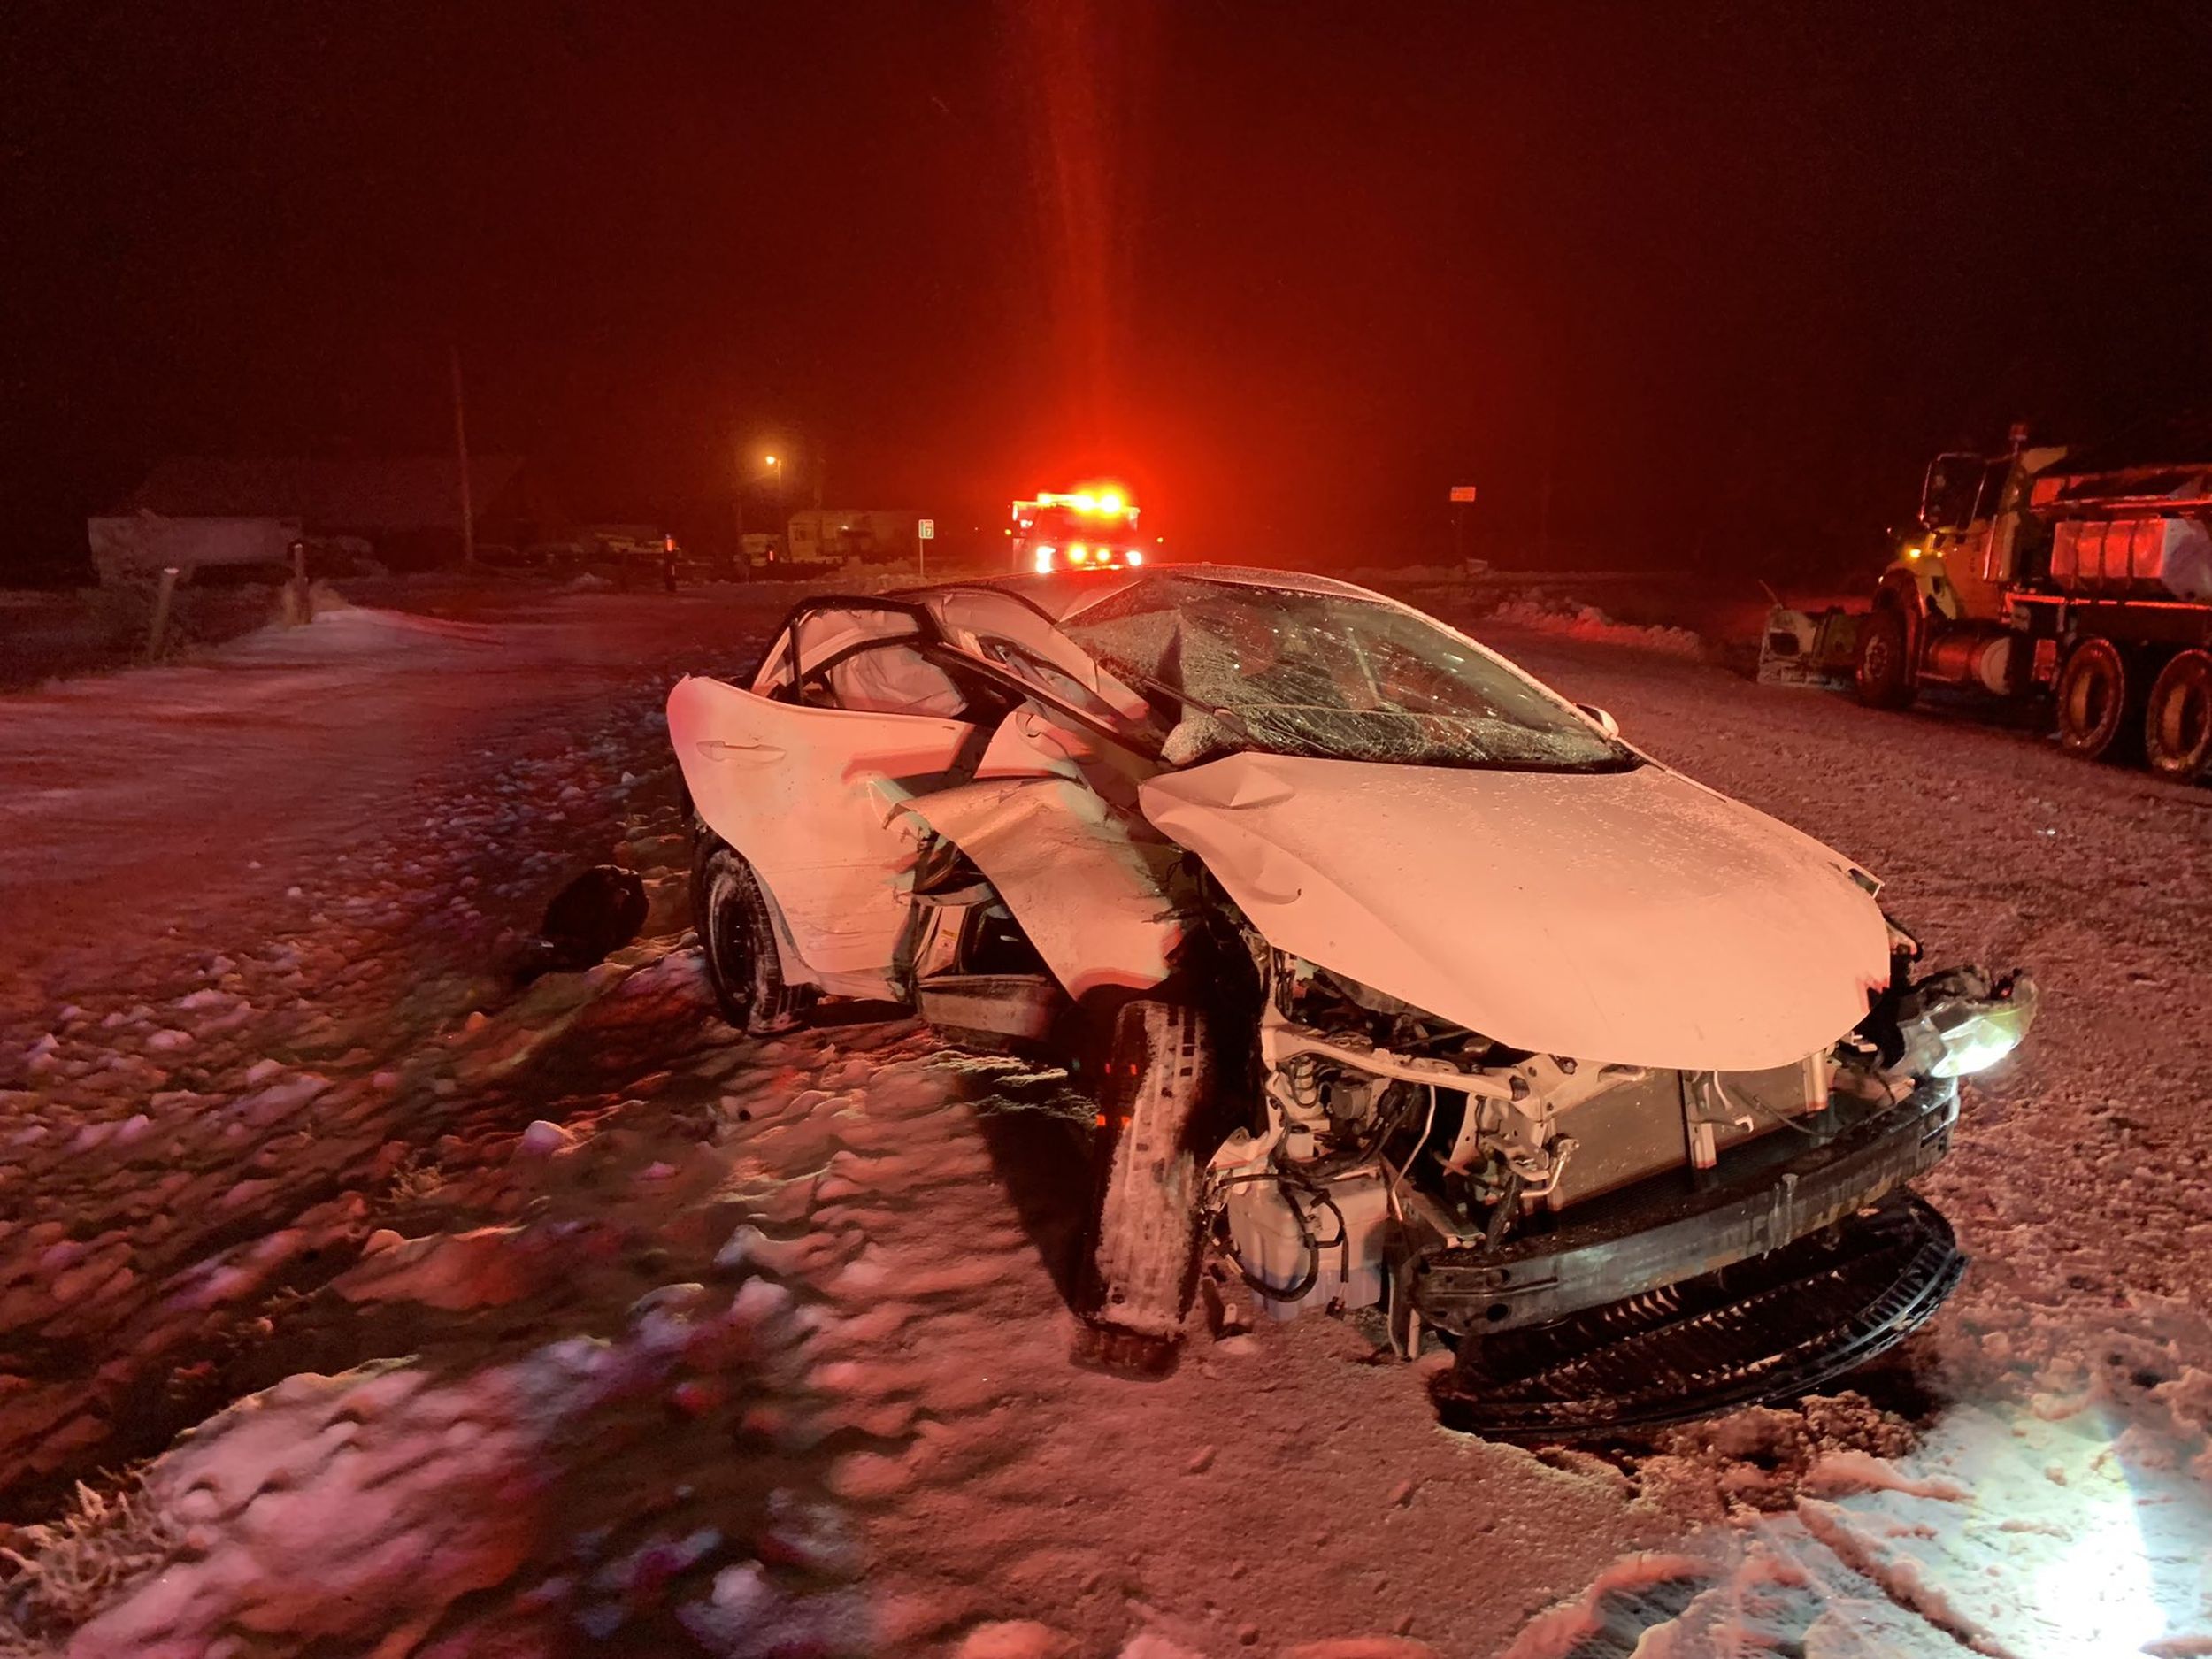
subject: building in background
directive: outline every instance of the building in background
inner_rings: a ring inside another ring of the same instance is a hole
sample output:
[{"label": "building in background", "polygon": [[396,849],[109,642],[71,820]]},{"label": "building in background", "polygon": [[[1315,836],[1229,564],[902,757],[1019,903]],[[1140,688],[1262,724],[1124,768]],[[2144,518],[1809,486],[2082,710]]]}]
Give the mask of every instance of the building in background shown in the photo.
[{"label": "building in background", "polygon": [[830,563],[845,565],[911,562],[917,557],[918,512],[901,510],[835,510],[815,508],[794,512],[789,520],[786,557],[795,564]]},{"label": "building in background", "polygon": [[[111,512],[88,521],[88,537],[103,580],[111,580],[100,548],[129,549],[152,539],[178,541],[180,532],[151,533],[146,520],[275,521],[296,526],[317,564],[342,556],[366,558],[394,570],[423,569],[460,561],[464,548],[459,470],[452,457],[344,459],[173,457],[162,461]],[[519,457],[488,456],[472,458],[471,480],[476,547],[488,559],[558,539],[569,531],[566,516],[538,486]],[[190,532],[204,542],[214,529]],[[135,521],[135,530],[116,521]]]}]

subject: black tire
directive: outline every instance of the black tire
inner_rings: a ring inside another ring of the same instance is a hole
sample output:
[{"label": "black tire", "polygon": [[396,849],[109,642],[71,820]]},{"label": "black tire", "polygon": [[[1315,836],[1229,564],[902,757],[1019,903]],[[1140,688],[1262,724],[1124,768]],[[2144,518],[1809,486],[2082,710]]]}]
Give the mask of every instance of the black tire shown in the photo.
[{"label": "black tire", "polygon": [[753,1035],[770,1035],[796,1028],[814,998],[814,987],[786,985],[782,978],[772,914],[752,866],[733,849],[712,836],[702,836],[695,849],[692,883],[695,926],[702,944],[710,981],[723,1018],[734,1028]]},{"label": "black tire", "polygon": [[1079,1307],[1087,1324],[1075,1349],[1078,1362],[1127,1373],[1158,1376],[1172,1369],[1196,1286],[1201,1256],[1202,1202],[1206,1164],[1219,1137],[1219,1070],[1205,1011],[1187,1004],[1139,999],[1124,1004],[1116,1013],[1099,1087],[1098,1179],[1086,1251],[1087,1291]]},{"label": "black tire", "polygon": [[1909,618],[1895,606],[1883,606],[1868,616],[1859,629],[1854,675],[1854,692],[1857,700],[1865,706],[1897,710],[1909,708],[1914,700],[1916,688],[1911,656],[1911,630]]},{"label": "black tire", "polygon": [[2148,694],[2144,726],[2145,755],[2152,770],[2177,780],[2195,781],[2212,763],[2212,654],[2197,649],[2178,652],[2161,671]]},{"label": "black tire", "polygon": [[2129,757],[2142,728],[2143,680],[2116,645],[2101,638],[2089,638],[2078,645],[2065,661],[2055,689],[2060,743],[2068,753],[2085,759],[2119,761]]}]

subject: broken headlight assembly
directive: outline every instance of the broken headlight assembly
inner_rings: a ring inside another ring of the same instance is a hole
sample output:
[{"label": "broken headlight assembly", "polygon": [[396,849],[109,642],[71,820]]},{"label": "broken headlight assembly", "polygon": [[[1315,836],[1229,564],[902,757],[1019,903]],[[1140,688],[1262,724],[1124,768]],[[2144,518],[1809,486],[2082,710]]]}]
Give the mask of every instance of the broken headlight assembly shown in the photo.
[{"label": "broken headlight assembly", "polygon": [[1901,1053],[1884,1068],[1891,1072],[1956,1079],[1981,1072],[2012,1053],[2028,1033],[2038,1011],[2039,992],[2033,978],[2024,969],[1993,976],[1982,968],[1969,966],[1938,972],[1909,987],[1897,1000],[1894,1018]]}]

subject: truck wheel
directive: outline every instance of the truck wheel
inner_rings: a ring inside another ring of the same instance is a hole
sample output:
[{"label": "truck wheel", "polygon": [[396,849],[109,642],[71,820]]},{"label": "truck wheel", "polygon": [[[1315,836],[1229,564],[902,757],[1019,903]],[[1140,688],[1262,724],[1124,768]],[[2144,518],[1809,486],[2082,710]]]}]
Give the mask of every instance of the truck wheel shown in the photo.
[{"label": "truck wheel", "polygon": [[1916,689],[1909,655],[1910,632],[1907,617],[1893,606],[1885,606],[1868,615],[1859,632],[1853,687],[1857,700],[1865,706],[1902,710],[1912,703]]},{"label": "truck wheel", "polygon": [[723,1018],[733,1027],[754,1035],[769,1035],[795,1028],[814,995],[812,986],[788,987],[782,979],[772,918],[752,867],[741,856],[718,839],[702,837],[695,856],[692,884],[695,925],[703,946],[709,979]]},{"label": "truck wheel", "polygon": [[2197,649],[2178,652],[2160,672],[2149,694],[2144,729],[2146,754],[2151,767],[2160,774],[2181,780],[2193,780],[2202,775],[2212,758],[2212,655]]},{"label": "truck wheel", "polygon": [[2085,759],[2121,759],[2140,727],[2139,675],[2131,673],[2127,661],[2116,646],[2101,637],[2083,641],[2070,655],[2061,672],[2056,692],[2060,742],[2066,752]]},{"label": "truck wheel", "polygon": [[1198,1007],[1140,999],[1123,1005],[1115,1017],[1098,1093],[1099,1178],[1087,1240],[1084,1318],[1074,1356],[1081,1364],[1143,1375],[1164,1375],[1175,1363],[1184,1320],[1194,1298],[1200,1258],[1202,1187],[1218,1084],[1206,1015]]}]

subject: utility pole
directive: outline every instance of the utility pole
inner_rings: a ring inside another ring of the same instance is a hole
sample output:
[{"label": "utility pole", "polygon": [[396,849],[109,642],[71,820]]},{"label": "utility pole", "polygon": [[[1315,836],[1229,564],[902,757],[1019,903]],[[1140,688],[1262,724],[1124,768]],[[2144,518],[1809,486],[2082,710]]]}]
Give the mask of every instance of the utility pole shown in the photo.
[{"label": "utility pole", "polygon": [[745,521],[743,494],[745,486],[744,462],[745,446],[741,436],[733,437],[730,455],[733,513],[735,541],[732,557],[732,568],[737,572],[740,580],[750,580],[750,570],[744,546]]},{"label": "utility pole", "polygon": [[472,567],[476,562],[471,472],[466,435],[461,364],[457,343],[449,345],[449,361],[457,450],[465,563]]},{"label": "utility pole", "polygon": [[1540,516],[1540,567],[1550,569],[1551,523],[1558,415],[1558,392],[1555,383],[1548,403],[1542,467]]}]

